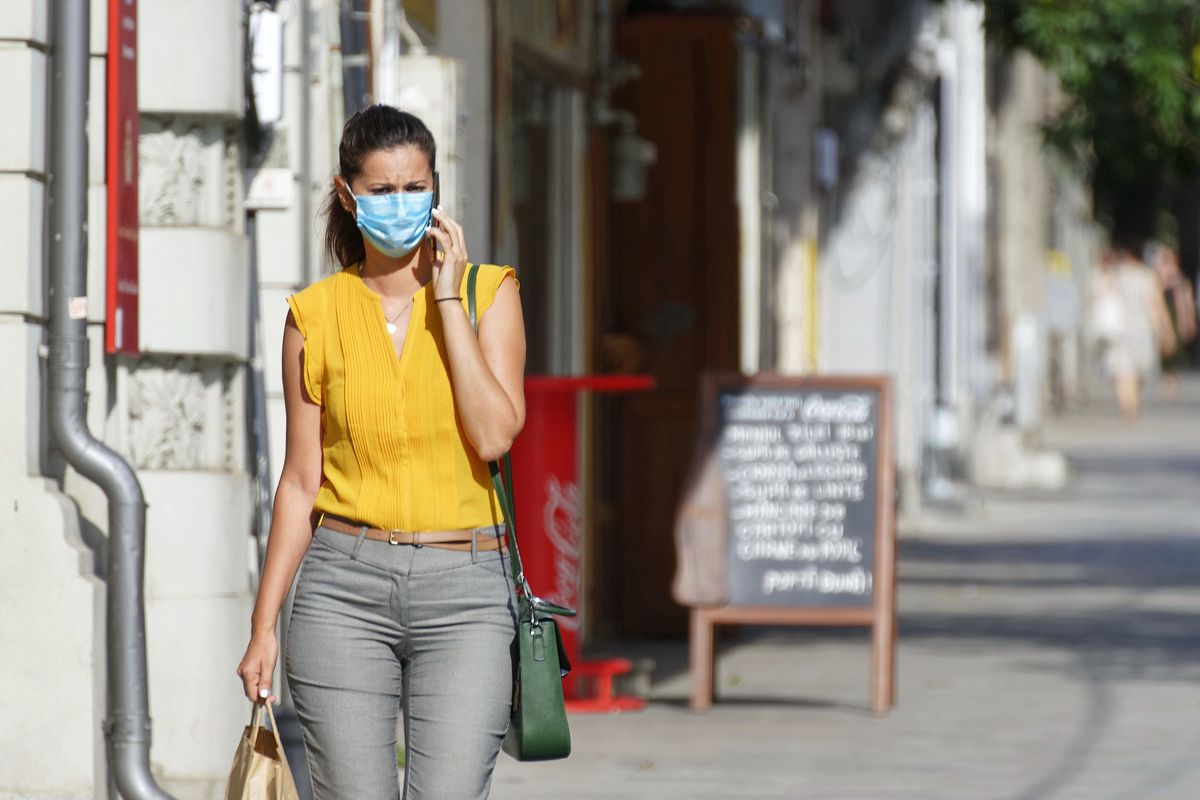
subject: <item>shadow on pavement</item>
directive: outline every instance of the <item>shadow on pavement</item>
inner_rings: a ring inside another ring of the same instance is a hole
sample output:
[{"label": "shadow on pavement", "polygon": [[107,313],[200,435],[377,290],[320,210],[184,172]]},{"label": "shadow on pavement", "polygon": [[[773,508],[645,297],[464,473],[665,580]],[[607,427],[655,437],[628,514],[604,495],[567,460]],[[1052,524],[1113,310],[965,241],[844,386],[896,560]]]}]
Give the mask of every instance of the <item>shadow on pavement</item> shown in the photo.
[{"label": "shadow on pavement", "polygon": [[[1074,655],[1075,661],[1065,669],[1073,674],[1104,680],[1192,681],[1200,678],[1200,639],[1196,635],[1198,618],[1195,613],[1142,610],[1113,606],[1075,614],[1001,615],[988,614],[936,615],[931,614],[905,615],[900,620],[902,641],[921,639],[943,640],[960,651],[964,640],[975,640],[983,648],[994,650],[996,644],[1017,644],[1046,651],[1066,651]],[[1031,663],[1025,669],[1044,669]]]},{"label": "shadow on pavement", "polygon": [[1157,532],[1144,536],[1093,536],[1031,541],[992,540],[958,541],[914,539],[899,542],[900,585],[993,586],[1064,588],[1099,586],[1134,588],[1200,588],[1200,540],[1193,532]]},{"label": "shadow on pavement", "polygon": [[[731,697],[722,695],[718,706],[734,708],[785,708],[847,712],[864,717],[873,716],[866,704],[851,704],[818,699],[799,697],[782,697],[778,695],[751,695],[742,693]],[[689,699],[678,697],[663,697],[652,700],[656,705],[690,712]]]}]

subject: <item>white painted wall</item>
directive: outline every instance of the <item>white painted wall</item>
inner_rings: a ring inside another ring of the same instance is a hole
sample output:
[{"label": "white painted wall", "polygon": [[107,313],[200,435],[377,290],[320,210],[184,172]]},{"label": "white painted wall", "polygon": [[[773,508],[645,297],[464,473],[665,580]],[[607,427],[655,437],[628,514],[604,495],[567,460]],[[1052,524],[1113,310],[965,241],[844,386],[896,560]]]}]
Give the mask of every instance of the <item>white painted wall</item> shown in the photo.
[{"label": "white painted wall", "polygon": [[243,76],[241,58],[243,3],[232,0],[171,0],[171,2],[151,2],[138,4],[139,24],[138,48],[139,109],[144,113],[168,113],[207,114],[236,119],[243,114]]},{"label": "white painted wall", "polygon": [[203,354],[235,360],[247,359],[248,295],[246,277],[246,242],[241,232],[227,227],[144,227],[139,234],[141,346],[148,352]]},{"label": "white painted wall", "polygon": [[146,580],[150,713],[154,728],[152,762],[179,790],[191,792],[202,787],[223,789],[238,734],[248,718],[250,706],[242,697],[240,683],[234,673],[249,637],[250,577],[247,568],[250,486],[244,475],[217,472],[184,474],[165,471],[142,471],[140,476],[148,501],[146,560]]},{"label": "white painted wall", "polygon": [[[0,240],[4,244],[4,269],[0,269],[0,313],[19,315],[25,313],[40,316],[44,315],[44,300],[42,288],[43,212],[46,185],[43,176],[32,177],[13,171],[5,171],[0,173]],[[0,103],[7,103],[4,97],[4,89],[0,86]]]},{"label": "white painted wall", "polygon": [[46,120],[45,116],[48,60],[46,54],[31,46],[32,42],[0,42],[0,69],[6,77],[2,91],[6,102],[28,110],[24,124],[0,126],[0,170],[11,172],[24,168],[37,172],[45,172],[45,154]]},{"label": "white painted wall", "polygon": [[[36,455],[40,413],[37,380],[37,347],[42,338],[42,326],[5,314],[0,316],[0,351],[14,368],[7,372],[8,389],[0,395],[0,442],[11,456],[0,461],[0,546],[5,554],[0,565],[0,671],[0,720],[0,797],[7,791],[34,798],[91,797],[98,752],[95,741],[103,715],[102,697],[96,693],[96,667],[103,668],[103,644],[95,633],[96,621],[102,621],[103,597],[92,577],[91,551],[81,542],[74,505],[49,480],[39,477]],[[0,216],[8,210],[0,204]]]},{"label": "white painted wall", "polygon": [[[90,0],[92,16],[89,122],[88,256],[90,356],[88,422],[93,432],[136,460],[168,463],[165,469],[139,471],[150,506],[147,531],[147,634],[154,770],[175,796],[220,797],[246,708],[234,671],[248,632],[251,601],[248,556],[249,484],[244,469],[241,363],[246,355],[245,243],[242,234],[240,155],[242,4],[233,0],[142,4],[139,31],[141,96],[147,139],[143,148],[142,335],[145,358],[113,361],[103,354],[105,239],[105,0]],[[41,474],[65,471],[58,459],[44,460],[44,403],[38,347],[44,342],[44,225],[49,50],[46,0],[9,0],[0,16],[0,100],[7,113],[0,135],[0,349],[10,365],[8,392],[0,393],[0,447],[11,456],[0,461],[0,608],[0,720],[0,797],[55,798],[106,796],[102,724],[105,715],[104,588],[86,541],[104,536],[107,503],[97,488],[67,468],[60,483]]]},{"label": "white painted wall", "polygon": [[98,754],[95,741],[103,711],[96,687],[103,681],[102,650],[95,631],[104,599],[92,574],[91,551],[81,542],[75,509],[50,480],[40,477],[42,425],[38,348],[44,338],[42,275],[47,109],[47,18],[44,0],[14,0],[0,14],[0,104],[5,110],[5,123],[0,131],[0,308],[0,352],[8,365],[5,391],[0,394],[0,447],[9,457],[0,460],[0,576],[0,697],[0,791],[32,798],[91,797]]}]

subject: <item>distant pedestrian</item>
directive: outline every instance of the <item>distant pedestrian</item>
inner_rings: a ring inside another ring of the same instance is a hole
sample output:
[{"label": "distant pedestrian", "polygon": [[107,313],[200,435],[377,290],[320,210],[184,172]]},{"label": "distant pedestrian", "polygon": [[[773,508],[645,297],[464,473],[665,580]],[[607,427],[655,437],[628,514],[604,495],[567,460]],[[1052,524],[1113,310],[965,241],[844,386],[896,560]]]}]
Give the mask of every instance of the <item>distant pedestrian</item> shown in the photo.
[{"label": "distant pedestrian", "polygon": [[1118,406],[1123,417],[1131,422],[1139,417],[1144,384],[1155,374],[1160,354],[1174,339],[1157,276],[1125,247],[1104,253],[1092,282],[1090,320],[1092,335],[1100,348],[1106,372],[1113,381]]},{"label": "distant pedestrian", "polygon": [[283,333],[283,376],[287,424],[286,451],[246,655],[237,669],[248,698],[270,700],[277,657],[276,618],[299,569],[287,636],[285,670],[305,744],[316,800],[397,800],[397,722],[402,707],[406,756],[403,796],[408,800],[484,800],[512,710],[516,599],[505,556],[505,531],[487,463],[504,455],[524,423],[525,334],[514,269],[482,264],[477,274],[479,337],[468,316],[468,268],[464,229],[438,206],[434,137],[419,119],[387,105],[372,105],[346,120],[325,208],[327,250],[342,269],[288,298],[291,309]]},{"label": "distant pedestrian", "polygon": [[1188,366],[1190,345],[1197,339],[1197,323],[1192,284],[1180,269],[1178,253],[1172,247],[1156,244],[1151,248],[1152,256],[1147,261],[1155,270],[1162,289],[1164,305],[1174,336],[1164,344],[1161,357],[1164,389],[1170,397],[1178,396],[1181,386],[1181,371]]}]

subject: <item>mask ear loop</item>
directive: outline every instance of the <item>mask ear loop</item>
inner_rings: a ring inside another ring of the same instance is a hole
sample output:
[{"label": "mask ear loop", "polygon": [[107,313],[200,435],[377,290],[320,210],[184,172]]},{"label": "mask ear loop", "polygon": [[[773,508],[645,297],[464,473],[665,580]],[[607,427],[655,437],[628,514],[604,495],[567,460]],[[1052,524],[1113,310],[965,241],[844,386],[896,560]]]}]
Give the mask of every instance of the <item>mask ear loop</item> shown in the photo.
[{"label": "mask ear loop", "polygon": [[[335,179],[335,191],[338,196],[339,205],[352,217],[357,217],[358,198],[354,193],[346,179],[339,175]],[[342,202],[342,192],[338,191],[337,180],[339,177],[342,182],[342,187],[352,200],[353,208],[347,208]]]}]

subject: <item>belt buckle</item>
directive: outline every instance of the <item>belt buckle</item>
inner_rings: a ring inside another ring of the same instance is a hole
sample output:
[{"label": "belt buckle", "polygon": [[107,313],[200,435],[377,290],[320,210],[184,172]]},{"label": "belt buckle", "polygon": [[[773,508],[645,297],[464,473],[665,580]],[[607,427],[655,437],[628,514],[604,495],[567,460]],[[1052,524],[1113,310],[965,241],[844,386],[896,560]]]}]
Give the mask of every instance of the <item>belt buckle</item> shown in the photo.
[{"label": "belt buckle", "polygon": [[390,545],[397,546],[402,543],[396,539],[396,534],[401,531],[395,530],[388,530],[388,537],[387,541]]}]

